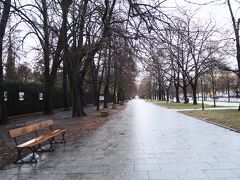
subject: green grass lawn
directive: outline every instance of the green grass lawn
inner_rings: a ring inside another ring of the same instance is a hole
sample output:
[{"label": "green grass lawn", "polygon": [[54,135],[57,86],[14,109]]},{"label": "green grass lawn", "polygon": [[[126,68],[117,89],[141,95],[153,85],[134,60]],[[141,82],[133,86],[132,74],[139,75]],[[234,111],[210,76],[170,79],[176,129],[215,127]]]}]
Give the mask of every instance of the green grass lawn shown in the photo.
[{"label": "green grass lawn", "polygon": [[[225,110],[203,110],[205,111],[200,110],[182,111],[183,115],[184,114],[198,118],[205,119],[208,121],[217,123],[227,127],[232,128],[238,131],[240,131],[240,111],[239,111],[235,109],[229,109]],[[202,107],[200,103],[198,105],[194,105],[191,103],[186,104],[182,103],[169,102],[167,103],[166,101],[148,100],[148,102],[153,102],[151,103],[157,104],[161,106],[173,109],[197,109]],[[214,106],[204,105],[205,108],[212,107]]]},{"label": "green grass lawn", "polygon": [[204,118],[209,121],[217,123],[237,130],[240,131],[240,113],[238,110],[234,110],[228,109],[230,110],[210,110],[198,111],[200,110],[187,111],[181,112],[183,113],[190,116]]},{"label": "green grass lawn", "polygon": [[[186,104],[182,103],[168,102],[164,101],[152,100],[153,101],[149,100],[147,101],[149,102],[153,102],[151,103],[157,104],[161,106],[163,106],[167,108],[174,109],[197,109],[202,108],[202,105],[200,104],[194,105],[191,103]],[[206,108],[211,107],[213,107],[205,104],[204,107]]]}]

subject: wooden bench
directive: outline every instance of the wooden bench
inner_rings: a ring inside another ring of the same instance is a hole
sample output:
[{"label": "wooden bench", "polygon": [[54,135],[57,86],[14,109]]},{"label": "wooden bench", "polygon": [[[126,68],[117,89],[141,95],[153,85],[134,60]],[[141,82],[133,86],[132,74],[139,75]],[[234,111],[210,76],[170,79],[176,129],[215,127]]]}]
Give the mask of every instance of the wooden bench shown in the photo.
[{"label": "wooden bench", "polygon": [[124,105],[124,101],[119,101],[119,105]]},{"label": "wooden bench", "polygon": [[[65,144],[66,143],[65,138],[65,129],[62,130],[60,129],[53,130],[52,126],[54,123],[52,119],[48,120],[46,120],[41,122],[30,125],[15,129],[9,131],[9,136],[14,139],[18,153],[18,157],[16,161],[16,164],[20,159],[21,163],[37,163],[37,161],[34,154],[38,152],[41,153],[45,151],[54,151],[53,144],[56,143],[61,143]],[[32,151],[32,158],[28,161],[24,161],[22,157],[22,151],[27,149]],[[20,136],[21,136],[32,133],[33,138],[27,141],[19,143],[18,141]],[[45,150],[41,147],[46,144],[47,144],[48,142],[50,146],[48,150]],[[58,136],[62,136],[62,141],[59,142],[54,139]],[[43,131],[42,134],[38,134],[41,133],[38,131]]]},{"label": "wooden bench", "polygon": [[103,110],[102,108],[100,112],[102,117],[104,117],[108,116],[108,111],[109,113],[108,108],[103,108]]}]

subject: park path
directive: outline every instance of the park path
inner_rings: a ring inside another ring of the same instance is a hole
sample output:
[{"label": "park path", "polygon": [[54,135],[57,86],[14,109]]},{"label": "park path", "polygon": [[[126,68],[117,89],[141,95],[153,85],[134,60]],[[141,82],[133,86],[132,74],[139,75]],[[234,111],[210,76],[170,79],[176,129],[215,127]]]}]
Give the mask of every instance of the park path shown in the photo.
[{"label": "park path", "polygon": [[136,180],[140,179],[145,180],[163,179],[168,180],[190,180],[194,179],[229,180],[240,179],[240,138],[239,134],[217,126],[184,115],[174,110],[169,110],[153,104],[144,102],[143,100],[132,100],[128,104],[126,109],[115,116],[102,127],[94,132],[86,133],[80,136],[75,141],[69,142],[64,146],[59,145],[54,152],[48,153],[43,153],[39,158],[39,162],[34,165],[12,165],[7,169],[0,172],[0,179],[50,179],[109,180]]}]

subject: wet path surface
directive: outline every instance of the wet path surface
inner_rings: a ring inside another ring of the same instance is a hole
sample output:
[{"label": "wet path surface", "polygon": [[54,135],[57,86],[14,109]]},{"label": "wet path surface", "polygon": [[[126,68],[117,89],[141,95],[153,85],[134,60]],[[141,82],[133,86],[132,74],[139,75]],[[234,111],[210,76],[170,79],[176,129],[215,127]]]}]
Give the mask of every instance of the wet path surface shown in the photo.
[{"label": "wet path surface", "polygon": [[240,179],[240,135],[236,133],[181,114],[173,110],[169,110],[140,100],[134,100],[129,102],[126,109],[114,117],[101,128],[94,132],[84,134],[72,142],[68,142],[64,147],[60,145],[55,148],[55,152],[41,154],[36,165],[13,165],[8,169],[0,172],[0,179],[57,179],[110,180],[133,180],[143,179],[147,180],[151,179],[182,180],[194,179],[229,180]]}]

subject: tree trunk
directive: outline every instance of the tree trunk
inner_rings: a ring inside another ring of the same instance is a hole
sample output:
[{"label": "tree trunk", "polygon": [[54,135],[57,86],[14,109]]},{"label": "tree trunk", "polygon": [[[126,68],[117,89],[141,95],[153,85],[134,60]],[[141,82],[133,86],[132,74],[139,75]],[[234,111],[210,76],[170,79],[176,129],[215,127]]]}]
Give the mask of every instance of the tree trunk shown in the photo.
[{"label": "tree trunk", "polygon": [[167,89],[167,94],[166,92],[167,96],[167,103],[169,100],[169,89]]},{"label": "tree trunk", "polygon": [[100,101],[99,103],[99,98],[102,85],[103,80],[103,76],[105,69],[106,60],[105,59],[104,63],[101,73],[101,75],[97,89],[96,98],[97,98],[96,101],[97,110],[98,112],[100,108],[99,105]]},{"label": "tree trunk", "polygon": [[117,104],[116,103],[116,82],[114,82],[113,96],[113,105]]},{"label": "tree trunk", "polygon": [[0,50],[1,54],[0,57],[1,55],[0,60],[0,124],[6,124],[8,121],[7,112],[7,108],[6,104],[4,100],[3,82],[3,72],[2,57],[2,43],[0,43]]},{"label": "tree trunk", "polygon": [[79,109],[80,105],[80,95],[79,91],[75,88],[73,88],[71,89],[72,101],[72,117],[78,117],[80,114],[80,107]]},{"label": "tree trunk", "polygon": [[64,105],[64,109],[65,111],[69,111],[69,104],[68,99],[69,101],[68,92],[68,84],[67,75],[67,71],[65,61],[64,59],[63,64],[63,83],[62,81],[63,91]]},{"label": "tree trunk", "polygon": [[187,88],[184,84],[183,88],[184,102],[184,103],[188,103],[187,90]]},{"label": "tree trunk", "polygon": [[99,96],[100,96],[99,92],[96,92],[96,97],[95,102],[96,100],[95,104],[96,102],[96,109],[98,112],[100,108],[99,105],[100,105],[99,102],[100,104],[99,100]]},{"label": "tree trunk", "polygon": [[215,85],[214,76],[212,74],[212,82],[213,92],[214,106],[215,108],[216,106],[216,96]]},{"label": "tree trunk", "polygon": [[[41,11],[43,18],[43,28],[42,26],[43,34],[44,38],[42,39],[40,38],[41,45],[43,50],[44,60],[44,81],[45,85],[44,106],[44,114],[51,114],[52,112],[52,101],[51,99],[53,86],[57,77],[57,72],[61,62],[61,59],[60,59],[62,51],[66,48],[67,31],[67,16],[69,8],[72,2],[71,1],[63,0],[61,4],[62,12],[62,22],[56,48],[55,51],[52,51],[51,48],[50,38],[48,8],[48,3],[46,0],[42,0],[41,2],[42,7]],[[50,54],[51,55],[52,53],[53,57],[51,58]]]},{"label": "tree trunk", "polygon": [[45,82],[44,93],[44,114],[52,114],[52,86],[49,82]]},{"label": "tree trunk", "polygon": [[189,100],[187,94],[187,83],[185,78],[183,76],[183,88],[182,86],[184,98],[184,103],[189,103]]},{"label": "tree trunk", "polygon": [[99,98],[102,85],[102,82],[104,70],[106,68],[103,68],[100,80],[98,86],[96,94],[96,104],[97,110],[98,112],[100,108],[99,105],[100,105]]},{"label": "tree trunk", "polygon": [[193,101],[193,104],[196,105],[197,105],[197,85],[193,84],[195,85],[192,85]]},{"label": "tree trunk", "polygon": [[166,91],[167,101],[167,103],[170,99],[170,92],[169,94],[172,84],[171,82],[167,87]]},{"label": "tree trunk", "polygon": [[188,103],[187,91],[186,87],[183,87],[183,91],[184,99],[184,103]]},{"label": "tree trunk", "polygon": [[7,109],[6,105],[4,101],[3,81],[3,61],[2,57],[3,47],[3,40],[8,19],[9,19],[11,0],[5,0],[4,6],[3,7],[2,16],[0,22],[0,124],[5,124],[8,122],[7,113]]},{"label": "tree trunk", "polygon": [[92,80],[94,81],[92,86],[94,95],[94,105],[97,106],[98,104],[98,102],[97,102],[99,98],[99,96],[97,92],[98,90],[97,86],[97,82],[94,82],[97,80]]},{"label": "tree trunk", "polygon": [[105,86],[104,91],[104,104],[103,108],[108,108],[107,104],[108,102],[108,93],[109,95],[108,90],[108,86],[109,85]]},{"label": "tree trunk", "polygon": [[159,101],[163,99],[161,99],[162,97],[161,88],[161,84],[159,82],[158,87],[158,99]]},{"label": "tree trunk", "polygon": [[176,103],[179,103],[180,102],[179,93],[179,87],[176,83],[175,85],[175,89],[176,99]]},{"label": "tree trunk", "polygon": [[124,90],[120,87],[119,86],[117,93],[117,101],[119,104],[119,101],[124,101]]},{"label": "tree trunk", "polygon": [[163,98],[162,96],[163,101],[166,101],[166,94],[164,90],[162,90]]},{"label": "tree trunk", "polygon": [[81,117],[86,116],[86,114],[84,110],[83,101],[83,93],[81,93],[82,91],[78,89],[78,85],[74,85],[74,88],[73,86],[71,91],[72,93],[72,117]]},{"label": "tree trunk", "polygon": [[106,78],[104,90],[104,108],[108,108],[107,104],[108,102],[109,87],[110,81],[110,71],[111,55],[111,49],[109,45],[109,49],[107,63],[107,69]]},{"label": "tree trunk", "polygon": [[[236,48],[237,52],[236,53],[236,57],[238,65],[238,75],[240,78],[240,47],[239,32],[239,27],[240,19],[238,19],[237,23],[234,16],[234,15],[232,11],[232,6],[231,8],[230,0],[227,1],[229,9],[231,16],[233,27],[235,36]],[[240,103],[239,106],[238,111],[240,111]]]}]

